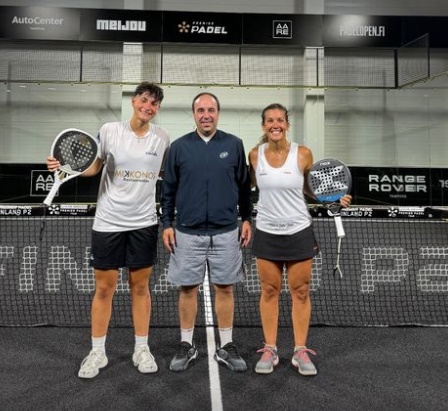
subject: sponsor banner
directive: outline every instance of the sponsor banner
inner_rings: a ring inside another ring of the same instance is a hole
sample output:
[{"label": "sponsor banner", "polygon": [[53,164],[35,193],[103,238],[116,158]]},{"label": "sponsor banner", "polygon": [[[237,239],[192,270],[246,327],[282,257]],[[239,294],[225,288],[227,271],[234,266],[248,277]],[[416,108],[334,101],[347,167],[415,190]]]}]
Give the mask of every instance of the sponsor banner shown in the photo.
[{"label": "sponsor banner", "polygon": [[250,44],[254,45],[261,44],[270,44],[293,45],[313,47],[318,47],[322,45],[322,17],[318,15],[282,15],[246,14],[243,17],[243,44]]},{"label": "sponsor banner", "polygon": [[375,16],[344,15],[327,15],[323,17],[323,47],[398,47],[402,45],[401,38],[401,17]]},{"label": "sponsor banner", "polygon": [[[50,191],[53,184],[53,174],[46,170],[42,164],[0,164],[0,203],[41,203]],[[91,203],[96,202],[98,187],[101,176],[100,174],[87,178],[76,178],[68,181],[60,187],[58,194],[55,198],[54,202],[68,202]]]},{"label": "sponsor banner", "polygon": [[448,43],[445,30],[448,20],[447,16],[384,16],[336,15],[254,14],[154,11],[138,10],[90,9],[0,6],[0,38],[48,40],[84,40],[140,42],[169,42],[243,44],[263,45],[270,44],[296,45],[310,47],[399,47],[429,33],[430,46],[436,48],[446,48]]},{"label": "sponsor banner", "polygon": [[78,217],[91,217],[95,215],[96,206],[91,204],[53,204],[48,207],[41,205],[38,206],[34,205],[0,205],[0,218],[31,217],[45,216],[46,218],[57,217],[77,216]]},{"label": "sponsor banner", "polygon": [[83,9],[81,15],[81,29],[80,40],[118,41],[131,42],[160,42],[162,38],[162,12],[154,11],[120,10],[92,9]]},{"label": "sponsor banner", "polygon": [[[433,219],[448,219],[448,211],[447,207],[441,208],[404,206],[377,207],[361,206],[363,207],[353,206],[349,208],[341,210],[341,216],[345,219],[377,219],[381,218],[400,219],[422,219],[426,220]],[[53,217],[70,216],[85,216],[90,217],[95,215],[96,208],[96,204],[80,204],[53,204],[49,206],[30,204],[0,204],[0,217],[22,217],[45,216],[49,218]],[[309,211],[313,219],[331,219],[333,216],[322,206],[310,206]]]},{"label": "sponsor banner", "polygon": [[0,38],[16,39],[57,40],[78,40],[80,29],[80,16],[81,12],[79,9],[59,8],[29,7],[0,7]]},{"label": "sponsor banner", "polygon": [[54,173],[47,170],[31,170],[30,189],[30,197],[46,197],[50,191],[54,183]]},{"label": "sponsor banner", "polygon": [[[411,219],[439,219],[448,217],[448,209],[444,208],[436,209],[438,208],[410,206],[377,206],[373,207],[367,206],[355,206],[357,205],[341,210],[341,216],[344,218],[361,218],[365,219],[376,218]],[[313,218],[328,218],[333,216],[331,214],[327,209],[320,205],[310,206],[310,213]]]},{"label": "sponsor banner", "polygon": [[46,214],[48,216],[90,216],[94,216],[96,208],[96,205],[78,204],[53,204],[48,207]]},{"label": "sponsor banner", "polygon": [[32,216],[37,215],[40,213],[36,213],[36,207],[32,207],[31,205],[1,205],[0,208],[0,217],[13,217]]},{"label": "sponsor banner", "polygon": [[383,167],[379,168],[374,168],[350,167],[353,179],[353,187],[352,194],[356,199],[357,204],[395,205],[400,206],[412,206],[425,205],[440,206],[448,204],[447,200],[448,192],[448,172],[446,169],[414,168],[387,168]]},{"label": "sponsor banner", "polygon": [[242,34],[242,15],[225,13],[180,12],[163,12],[163,42],[190,43],[210,43],[233,44],[241,44]]},{"label": "sponsor banner", "polygon": [[[351,172],[353,181],[351,193],[354,205],[412,207],[425,206],[429,207],[448,206],[448,168],[407,168],[385,167],[349,167]],[[50,190],[53,183],[53,175],[45,169],[42,164],[0,164],[0,203],[41,203]],[[59,203],[95,203],[101,174],[93,177],[73,179],[62,185],[55,201]],[[156,200],[160,202],[160,187],[161,181],[157,181],[157,189]],[[258,200],[258,192],[253,190],[252,195],[255,204]]]}]

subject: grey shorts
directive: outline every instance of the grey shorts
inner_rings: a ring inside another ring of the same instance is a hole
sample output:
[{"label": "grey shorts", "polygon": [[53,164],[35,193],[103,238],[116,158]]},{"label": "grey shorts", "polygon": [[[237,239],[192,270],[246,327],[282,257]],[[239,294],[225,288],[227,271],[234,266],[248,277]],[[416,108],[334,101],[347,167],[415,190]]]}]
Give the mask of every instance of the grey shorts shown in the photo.
[{"label": "grey shorts", "polygon": [[244,272],[243,261],[239,238],[239,230],[237,227],[235,230],[228,232],[211,236],[209,235],[195,235],[182,233],[176,230],[176,245],[170,259],[167,277],[168,281],[176,285],[187,286],[198,285],[203,283],[207,267],[209,274],[211,283],[221,285],[228,285],[238,283],[244,279]]}]

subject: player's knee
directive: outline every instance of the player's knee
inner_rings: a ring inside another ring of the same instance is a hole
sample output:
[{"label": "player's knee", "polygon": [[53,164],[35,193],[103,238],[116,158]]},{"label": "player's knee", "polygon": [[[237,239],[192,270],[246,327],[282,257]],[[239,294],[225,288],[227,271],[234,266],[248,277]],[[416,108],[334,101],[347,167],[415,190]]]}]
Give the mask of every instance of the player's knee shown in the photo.
[{"label": "player's knee", "polygon": [[295,299],[300,302],[306,302],[309,298],[309,285],[308,283],[304,283],[297,287],[293,288],[290,290],[292,298]]},{"label": "player's knee", "polygon": [[280,289],[276,284],[266,283],[262,283],[262,294],[263,298],[268,299],[277,298],[280,292]]}]

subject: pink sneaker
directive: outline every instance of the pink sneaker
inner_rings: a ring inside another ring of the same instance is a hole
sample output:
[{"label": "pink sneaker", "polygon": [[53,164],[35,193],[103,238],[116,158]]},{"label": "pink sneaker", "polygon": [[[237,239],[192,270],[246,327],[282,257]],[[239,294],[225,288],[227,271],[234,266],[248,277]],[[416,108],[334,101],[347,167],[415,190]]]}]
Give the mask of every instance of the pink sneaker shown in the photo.
[{"label": "pink sneaker", "polygon": [[292,358],[292,365],[297,368],[299,373],[306,376],[316,375],[317,371],[308,354],[317,355],[314,351],[305,347],[299,347],[294,350],[294,354]]},{"label": "pink sneaker", "polygon": [[265,374],[272,373],[274,368],[279,362],[279,358],[276,349],[272,347],[264,345],[266,346],[256,352],[263,354],[260,359],[257,363],[255,368],[255,372],[261,374]]}]

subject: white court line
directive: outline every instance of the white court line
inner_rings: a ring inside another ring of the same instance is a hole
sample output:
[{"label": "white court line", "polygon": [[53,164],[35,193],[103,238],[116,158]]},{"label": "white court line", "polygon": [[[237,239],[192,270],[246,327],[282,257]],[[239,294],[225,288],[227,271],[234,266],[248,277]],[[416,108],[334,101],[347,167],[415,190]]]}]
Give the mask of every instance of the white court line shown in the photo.
[{"label": "white court line", "polygon": [[212,302],[211,297],[209,277],[207,268],[203,284],[203,302],[204,306],[208,355],[209,374],[211,403],[211,411],[223,411],[222,397],[218,363],[213,357],[217,348],[216,344],[214,326]]}]

